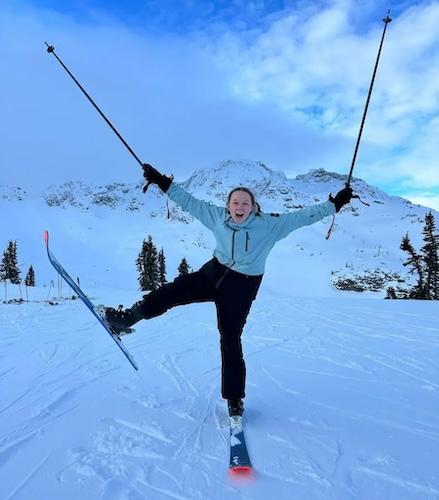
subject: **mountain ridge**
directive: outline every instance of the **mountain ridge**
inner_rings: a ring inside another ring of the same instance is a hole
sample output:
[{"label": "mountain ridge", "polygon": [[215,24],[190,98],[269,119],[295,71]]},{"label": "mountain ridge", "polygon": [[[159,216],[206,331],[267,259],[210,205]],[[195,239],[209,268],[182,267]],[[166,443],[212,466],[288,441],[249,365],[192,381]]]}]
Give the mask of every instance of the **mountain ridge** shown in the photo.
[{"label": "mountain ridge", "polygon": [[[38,276],[50,276],[53,272],[47,265],[40,234],[47,228],[53,235],[54,251],[65,259],[67,269],[74,268],[77,274],[87,275],[103,282],[136,283],[135,261],[143,240],[148,234],[152,235],[159,248],[165,248],[171,268],[176,269],[183,256],[188,258],[194,270],[211,256],[215,243],[212,233],[174,203],[154,185],[143,195],[141,182],[128,184],[117,182],[104,185],[94,185],[83,182],[70,181],[60,185],[53,185],[35,198],[19,188],[0,188],[0,207],[13,215],[2,219],[0,245],[5,247],[8,240],[17,240],[23,268],[33,264]],[[422,226],[425,214],[431,209],[413,204],[403,198],[391,196],[360,179],[353,177],[351,186],[368,206],[355,199],[336,216],[331,237],[328,241],[325,237],[332,221],[329,217],[312,225],[298,230],[277,244],[267,263],[274,284],[288,288],[288,280],[300,278],[300,293],[331,293],[326,284],[350,275],[370,276],[378,271],[388,277],[407,272],[402,262],[406,257],[399,248],[402,236],[408,232],[416,248],[422,243]],[[327,200],[329,193],[335,194],[346,183],[346,176],[321,169],[315,169],[291,179],[260,162],[226,160],[213,167],[196,171],[180,184],[198,198],[224,207],[229,190],[242,184],[252,188],[264,212],[287,212]],[[277,269],[277,261],[284,264]]]},{"label": "mountain ridge", "polygon": [[[250,188],[260,200],[268,199],[270,206],[277,200],[287,210],[324,200],[330,193],[334,193],[343,188],[348,176],[320,168],[313,169],[290,179],[282,172],[271,169],[261,161],[225,160],[213,167],[196,170],[185,180],[178,182],[191,193],[208,201],[224,203],[228,193],[235,187],[244,186]],[[129,211],[135,211],[149,205],[150,199],[156,201],[162,197],[155,188],[149,190],[146,197],[142,192],[143,182],[129,183],[115,182],[104,184],[98,184],[70,180],[63,183],[50,185],[37,197],[42,197],[47,205],[53,207],[75,207],[85,211],[94,206],[113,208],[121,207]],[[400,197],[391,196],[359,178],[352,177],[351,185],[355,193],[374,197],[374,202],[393,199],[404,200],[405,205],[412,205],[410,201]],[[30,199],[29,194],[18,186],[0,186],[0,201],[25,201]]]}]

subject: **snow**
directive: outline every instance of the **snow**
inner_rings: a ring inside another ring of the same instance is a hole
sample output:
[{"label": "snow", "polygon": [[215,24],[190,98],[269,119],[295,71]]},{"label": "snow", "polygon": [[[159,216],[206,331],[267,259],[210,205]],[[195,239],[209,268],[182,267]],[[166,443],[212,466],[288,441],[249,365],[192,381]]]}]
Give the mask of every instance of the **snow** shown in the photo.
[{"label": "snow", "polygon": [[[226,405],[220,396],[220,358],[215,306],[207,303],[174,308],[165,315],[137,324],[137,331],[123,340],[141,368],[136,373],[82,302],[61,297],[49,283],[57,278],[46,261],[41,232],[50,229],[53,253],[74,277],[79,276],[84,290],[96,304],[130,304],[139,298],[133,261],[146,234],[151,234],[168,256],[168,279],[184,255],[195,269],[211,256],[213,241],[197,222],[182,221],[176,209],[172,220],[163,219],[164,198],[151,191],[154,207],[146,205],[134,212],[108,207],[49,207],[31,193],[23,202],[4,198],[1,208],[13,209],[14,217],[2,218],[1,227],[5,239],[17,239],[22,262],[35,264],[38,287],[29,290],[29,303],[0,305],[0,499],[5,500],[51,499],[82,500],[198,499],[203,500],[243,499],[372,500],[431,500],[439,498],[439,414],[439,329],[435,302],[382,300],[382,293],[359,294],[336,291],[330,284],[330,272],[358,253],[358,262],[369,266],[375,261],[372,240],[383,247],[385,266],[402,265],[392,243],[407,222],[404,210],[415,211],[422,220],[423,207],[408,207],[403,200],[376,193],[386,203],[369,208],[355,204],[360,216],[347,212],[338,216],[338,227],[329,241],[324,240],[329,220],[304,228],[278,244],[270,257],[264,280],[245,327],[243,338],[247,366],[246,439],[255,472],[251,481],[238,480],[228,475],[229,441]],[[305,199],[328,187],[315,172],[293,182]],[[19,297],[19,291],[9,286],[8,297]],[[62,296],[71,295],[64,284]],[[55,306],[46,302],[54,296]],[[366,227],[374,224],[370,236]],[[264,205],[277,200],[266,198]]]},{"label": "snow", "polygon": [[227,476],[228,438],[226,406],[219,395],[220,372],[218,338],[214,325],[214,305],[198,304],[172,309],[167,315],[139,324],[137,332],[125,338],[125,343],[139,363],[140,373],[135,372],[80,301],[62,301],[54,307],[41,303],[0,306],[1,353],[0,394],[0,497],[4,499],[52,498],[113,499],[174,498],[195,499],[252,498],[367,499],[434,499],[439,497],[437,466],[439,433],[438,398],[439,329],[437,325],[437,307],[434,303],[383,301],[346,297],[331,299],[290,297],[266,292],[257,297],[243,338],[248,370],[246,406],[246,428],[248,445],[255,470],[255,481],[241,484]]}]

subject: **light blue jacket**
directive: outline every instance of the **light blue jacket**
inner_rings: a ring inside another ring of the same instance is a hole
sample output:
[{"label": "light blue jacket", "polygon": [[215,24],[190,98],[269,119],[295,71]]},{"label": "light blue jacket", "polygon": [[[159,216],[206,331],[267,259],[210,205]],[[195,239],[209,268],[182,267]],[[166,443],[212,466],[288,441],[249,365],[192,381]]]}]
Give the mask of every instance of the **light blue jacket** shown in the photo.
[{"label": "light blue jacket", "polygon": [[249,275],[260,275],[264,273],[266,259],[276,242],[284,238],[293,231],[303,226],[312,224],[327,216],[335,214],[335,205],[329,200],[323,203],[311,206],[289,213],[277,214],[253,213],[241,224],[234,223],[226,207],[221,207],[196,198],[173,181],[167,192],[168,196],[184,210],[192,215],[213,232],[217,243],[214,254],[220,263],[238,272]]}]

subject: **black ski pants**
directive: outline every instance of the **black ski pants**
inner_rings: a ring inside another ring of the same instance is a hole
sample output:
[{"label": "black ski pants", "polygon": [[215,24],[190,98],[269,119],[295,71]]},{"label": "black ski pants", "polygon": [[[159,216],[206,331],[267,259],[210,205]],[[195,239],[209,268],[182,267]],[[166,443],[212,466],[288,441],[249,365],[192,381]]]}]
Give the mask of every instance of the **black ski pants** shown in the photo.
[{"label": "black ski pants", "polygon": [[214,258],[201,267],[198,271],[177,277],[173,282],[168,283],[144,296],[143,300],[138,304],[140,313],[146,320],[162,314],[172,307],[198,302],[215,302],[216,307],[222,359],[222,397],[228,399],[236,399],[245,397],[245,387],[246,369],[242,351],[241,336],[251,305],[257,294],[263,275],[256,276],[239,273],[221,264],[218,259]]}]

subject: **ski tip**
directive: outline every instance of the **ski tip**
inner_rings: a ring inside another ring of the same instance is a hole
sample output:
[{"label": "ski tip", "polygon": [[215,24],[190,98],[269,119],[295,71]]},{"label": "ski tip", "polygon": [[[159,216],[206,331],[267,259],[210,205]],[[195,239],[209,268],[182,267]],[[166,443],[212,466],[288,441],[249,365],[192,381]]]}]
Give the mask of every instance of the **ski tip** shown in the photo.
[{"label": "ski tip", "polygon": [[234,466],[236,467],[231,467],[229,470],[230,475],[234,478],[237,479],[249,480],[254,478],[254,474],[253,469],[251,466]]},{"label": "ski tip", "polygon": [[49,240],[49,234],[48,230],[45,230],[43,234],[43,236],[46,246],[48,246]]}]

